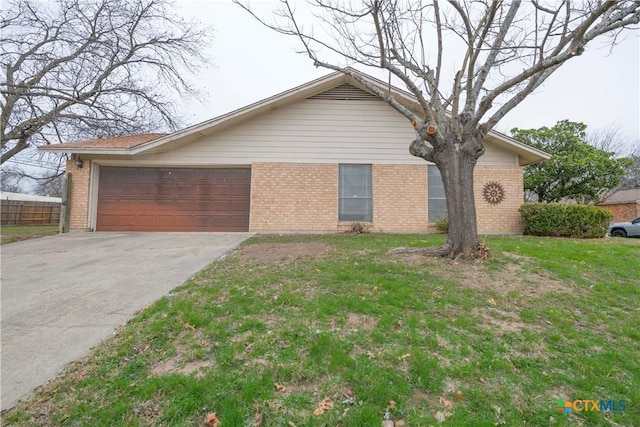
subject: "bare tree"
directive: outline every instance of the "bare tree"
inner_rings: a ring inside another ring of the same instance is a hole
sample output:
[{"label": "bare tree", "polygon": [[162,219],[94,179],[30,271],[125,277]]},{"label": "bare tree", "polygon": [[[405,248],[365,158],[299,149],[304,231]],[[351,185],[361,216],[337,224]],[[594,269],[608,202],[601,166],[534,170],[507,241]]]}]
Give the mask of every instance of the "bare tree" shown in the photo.
[{"label": "bare tree", "polygon": [[630,161],[630,165],[626,169],[620,187],[617,189],[622,190],[640,188],[640,143],[637,143],[634,149],[630,153],[628,157]]},{"label": "bare tree", "polygon": [[595,148],[614,153],[619,157],[627,159],[627,163],[619,185],[604,194],[603,198],[607,197],[619,190],[624,190],[640,188],[640,141],[632,142],[621,134],[620,127],[612,124],[602,128],[594,130],[587,135],[587,142]]},{"label": "bare tree", "polygon": [[57,197],[62,197],[64,191],[65,185],[65,177],[64,173],[62,174],[49,174],[42,176],[38,182],[35,190],[36,194],[44,196]]},{"label": "bare tree", "polygon": [[596,148],[601,150],[617,154],[619,156],[623,156],[627,154],[627,150],[630,145],[624,136],[622,135],[620,127],[614,124],[610,124],[606,126],[589,132],[587,133],[586,142]]},{"label": "bare tree", "polygon": [[[559,2],[519,1],[506,2],[490,0],[457,2],[394,0],[367,0],[363,2],[347,2],[336,0],[311,0],[310,8],[320,26],[304,27],[291,1],[284,0],[276,22],[268,22],[251,11],[248,5],[238,3],[261,22],[280,33],[296,37],[315,65],[347,74],[388,103],[411,122],[416,132],[416,138],[408,147],[411,154],[436,164],[441,173],[445,189],[450,228],[447,243],[441,248],[424,252],[446,255],[475,257],[481,247],[478,242],[473,187],[474,166],[485,151],[483,138],[501,119],[537,88],[565,62],[583,53],[587,44],[608,34],[612,43],[622,30],[640,21],[640,1],[563,1]],[[343,62],[386,69],[415,96],[420,106],[420,111],[412,111],[346,66]]]},{"label": "bare tree", "polygon": [[2,4],[0,28],[0,91],[2,95],[0,102],[1,164],[30,147],[91,137],[122,135],[166,128],[175,129],[180,121],[170,102],[172,93],[194,93],[182,74],[209,62],[201,53],[207,39],[207,30],[175,16],[167,0],[57,0],[50,2],[27,0],[12,0]]},{"label": "bare tree", "polygon": [[22,177],[18,174],[16,174],[14,168],[8,169],[3,168],[0,172],[0,190],[4,192],[21,193],[23,192],[23,188]]},{"label": "bare tree", "polygon": [[38,195],[60,197],[62,193],[63,189],[66,161],[68,157],[67,155],[56,155],[54,159],[48,159],[44,161],[38,161],[38,159],[24,159],[19,155],[20,161],[8,162],[2,166],[2,177],[3,181],[20,189],[18,192],[25,192],[26,188],[28,193],[33,193]]}]

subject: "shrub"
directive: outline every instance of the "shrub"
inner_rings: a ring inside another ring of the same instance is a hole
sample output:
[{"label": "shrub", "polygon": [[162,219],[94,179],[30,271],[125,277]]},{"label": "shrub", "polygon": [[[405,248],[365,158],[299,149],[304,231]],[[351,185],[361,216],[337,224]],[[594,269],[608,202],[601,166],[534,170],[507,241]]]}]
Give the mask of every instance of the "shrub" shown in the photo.
[{"label": "shrub", "polygon": [[369,232],[369,226],[361,223],[359,222],[355,222],[350,225],[350,227],[348,231],[347,229],[347,233],[356,234],[365,234]]},{"label": "shrub", "polygon": [[442,233],[448,233],[449,229],[449,221],[447,216],[439,218],[435,221],[435,226],[436,230]]},{"label": "shrub", "polygon": [[580,238],[601,238],[605,236],[609,224],[613,218],[612,213],[604,208],[592,206],[557,203],[525,203],[520,207],[524,228],[524,234],[529,235]]}]

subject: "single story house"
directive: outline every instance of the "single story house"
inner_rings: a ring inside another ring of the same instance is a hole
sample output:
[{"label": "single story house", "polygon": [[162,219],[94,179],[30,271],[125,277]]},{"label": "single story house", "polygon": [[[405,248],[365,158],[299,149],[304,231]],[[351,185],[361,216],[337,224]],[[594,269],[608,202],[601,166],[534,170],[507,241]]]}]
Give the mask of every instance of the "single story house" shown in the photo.
[{"label": "single story house", "polygon": [[621,222],[630,221],[636,218],[640,217],[640,188],[634,188],[636,189],[621,190],[614,193],[607,197],[597,205],[612,211],[614,218],[614,222]]},{"label": "single story house", "polygon": [[[416,136],[410,122],[352,78],[342,73],[333,73],[261,101],[171,134],[148,134],[44,146],[43,151],[73,154],[67,165],[67,174],[72,176],[69,220],[71,229],[106,231],[240,231],[263,232],[335,232],[347,230],[357,221],[373,232],[434,232],[434,221],[446,214],[445,196],[438,169],[419,158],[410,156],[408,146]],[[479,233],[517,234],[522,232],[519,208],[523,201],[523,166],[549,159],[547,154],[499,133],[491,131],[486,137],[486,153],[479,159],[475,172],[475,185]],[[419,112],[419,105],[411,95],[372,77],[363,75],[409,108]]]}]

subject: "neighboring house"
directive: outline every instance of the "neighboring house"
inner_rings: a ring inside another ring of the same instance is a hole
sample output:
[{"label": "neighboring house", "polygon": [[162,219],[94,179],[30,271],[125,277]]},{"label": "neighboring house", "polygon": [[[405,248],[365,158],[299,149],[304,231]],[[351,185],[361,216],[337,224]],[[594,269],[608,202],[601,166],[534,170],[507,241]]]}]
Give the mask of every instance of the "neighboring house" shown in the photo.
[{"label": "neighboring house", "polygon": [[636,188],[634,189],[622,190],[618,191],[607,197],[601,202],[598,205],[610,210],[613,214],[614,218],[614,222],[621,222],[630,221],[636,218],[640,217],[640,188]]},{"label": "neighboring house", "polygon": [[[169,135],[153,134],[44,146],[43,151],[72,153],[66,172],[73,176],[70,203],[70,228],[104,231],[216,231],[289,232],[332,232],[348,230],[355,221],[376,232],[433,232],[435,220],[447,214],[444,193],[438,168],[409,154],[408,148],[415,135],[410,122],[350,77],[340,73],[333,73],[251,105]],[[495,132],[486,135],[486,153],[479,160],[474,173],[479,233],[522,233],[519,209],[523,201],[523,166],[548,159],[549,155]],[[419,106],[411,95],[363,74],[367,78],[412,110],[419,111]]]},{"label": "neighboring house", "polygon": [[62,199],[58,197],[54,197],[37,195],[9,192],[0,192],[0,199],[3,200],[22,201],[39,202],[56,204],[60,204],[62,201]]}]

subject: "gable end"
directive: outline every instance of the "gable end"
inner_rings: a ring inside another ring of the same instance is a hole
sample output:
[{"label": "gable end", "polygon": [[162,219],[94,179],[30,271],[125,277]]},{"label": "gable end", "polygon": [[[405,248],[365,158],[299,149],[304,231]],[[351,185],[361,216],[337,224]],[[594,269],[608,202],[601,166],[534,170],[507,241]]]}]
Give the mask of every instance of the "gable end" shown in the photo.
[{"label": "gable end", "polygon": [[307,98],[313,100],[334,100],[347,101],[368,100],[366,101],[376,100],[383,101],[375,95],[371,94],[350,84],[343,84]]}]

